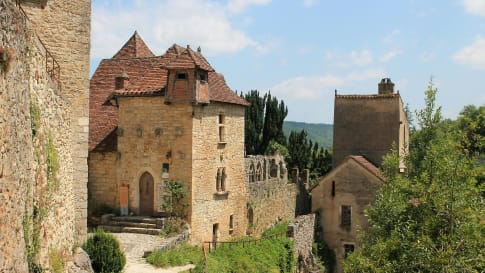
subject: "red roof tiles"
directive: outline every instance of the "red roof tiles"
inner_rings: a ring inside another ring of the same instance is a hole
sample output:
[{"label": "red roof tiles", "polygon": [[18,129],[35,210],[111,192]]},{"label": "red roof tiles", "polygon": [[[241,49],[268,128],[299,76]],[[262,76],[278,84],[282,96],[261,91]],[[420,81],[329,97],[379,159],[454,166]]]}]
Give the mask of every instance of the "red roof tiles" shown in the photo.
[{"label": "red roof tiles", "polygon": [[[106,137],[113,138],[113,131],[116,127],[118,122],[118,109],[114,106],[105,103],[109,96],[146,96],[153,95],[164,96],[167,82],[167,68],[199,68],[208,71],[209,97],[211,101],[223,102],[248,106],[248,102],[241,98],[228,87],[222,74],[216,73],[200,52],[195,52],[189,48],[184,48],[175,44],[171,47],[162,56],[154,56],[136,31],[126,44],[116,53],[112,59],[106,59],[102,60],[91,79],[90,84],[90,114],[89,151],[95,149]],[[115,78],[123,74],[128,76],[128,83],[121,89],[115,91]],[[104,150],[108,147],[117,147],[104,144]]]}]

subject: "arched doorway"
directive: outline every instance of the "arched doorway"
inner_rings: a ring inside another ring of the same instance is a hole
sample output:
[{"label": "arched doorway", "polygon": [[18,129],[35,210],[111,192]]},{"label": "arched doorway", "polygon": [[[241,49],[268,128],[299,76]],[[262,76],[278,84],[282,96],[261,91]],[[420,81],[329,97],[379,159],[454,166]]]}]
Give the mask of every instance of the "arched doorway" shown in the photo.
[{"label": "arched doorway", "polygon": [[153,214],[154,192],[154,180],[152,175],[148,172],[144,172],[141,176],[139,182],[139,215],[151,216]]}]

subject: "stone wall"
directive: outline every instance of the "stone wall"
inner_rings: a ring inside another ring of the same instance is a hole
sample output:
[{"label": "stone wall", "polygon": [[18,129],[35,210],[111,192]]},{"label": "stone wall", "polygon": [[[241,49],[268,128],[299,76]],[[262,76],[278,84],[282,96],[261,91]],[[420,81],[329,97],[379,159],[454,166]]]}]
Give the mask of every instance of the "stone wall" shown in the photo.
[{"label": "stone wall", "polygon": [[111,152],[91,152],[89,156],[89,180],[88,184],[89,198],[89,211],[92,212],[97,206],[106,205],[112,208],[119,208],[119,201],[118,186],[116,182],[117,162],[118,164],[117,154],[116,150]]},{"label": "stone wall", "polygon": [[1,24],[0,49],[7,53],[9,65],[0,68],[0,208],[1,221],[0,228],[0,272],[27,272],[29,264],[38,263],[44,268],[49,268],[49,257],[55,255],[68,258],[75,240],[75,233],[73,186],[73,162],[70,148],[72,139],[70,111],[72,105],[59,91],[46,69],[46,50],[36,35],[32,25],[12,1],[0,0],[0,20]]},{"label": "stone wall", "polygon": [[316,266],[312,251],[313,242],[314,240],[315,218],[315,214],[308,214],[306,215],[297,216],[289,225],[288,228],[288,236],[293,238],[294,246],[294,251],[298,261],[297,268],[300,273],[308,272],[312,272]]},{"label": "stone wall", "polygon": [[[193,164],[192,179],[192,200],[191,241],[197,242],[217,240],[224,241],[243,236],[246,230],[247,224],[245,209],[246,205],[246,189],[244,181],[244,116],[245,106],[223,103],[212,102],[206,106],[194,106],[192,160]],[[218,170],[220,171],[220,180],[224,185],[217,188]],[[217,225],[216,235],[213,237],[214,225]],[[222,138],[220,133],[222,129]]]},{"label": "stone wall", "polygon": [[296,199],[298,192],[297,183],[288,183],[288,172],[285,164],[284,159],[281,155],[269,156],[264,156],[258,155],[245,158],[246,183],[248,190],[247,214],[248,222],[248,234],[252,234],[258,236],[269,226],[280,220],[289,220],[295,218],[296,204]]},{"label": "stone wall", "polygon": [[73,136],[71,140],[70,147],[73,160],[73,170],[74,192],[76,211],[76,228],[80,242],[86,238],[87,228],[87,185],[88,167],[87,163],[88,149],[89,108],[88,104],[89,88],[89,64],[90,42],[91,0],[72,1],[68,0],[49,0],[43,8],[40,1],[20,1],[29,18],[34,25],[34,29],[60,66],[60,87],[62,94],[70,101],[71,119],[71,129]]},{"label": "stone wall", "polygon": [[393,143],[403,145],[400,137],[403,133],[405,126],[409,134],[409,127],[403,114],[402,100],[398,94],[391,95],[336,95],[335,99],[334,122],[333,167],[336,167],[347,155],[363,155],[379,167],[383,156],[389,152]]},{"label": "stone wall", "polygon": [[[353,245],[357,250],[358,246],[357,238],[361,231],[366,229],[368,225],[367,217],[365,215],[365,210],[375,199],[375,195],[376,191],[383,181],[352,159],[348,157],[336,168],[319,181],[317,186],[311,190],[312,198],[312,211],[316,214],[318,225],[321,226],[321,230],[316,232],[323,234],[323,238],[328,245],[336,254],[336,272],[343,272],[342,264],[345,256],[345,245]],[[350,207],[349,226],[342,226],[342,206]]]}]

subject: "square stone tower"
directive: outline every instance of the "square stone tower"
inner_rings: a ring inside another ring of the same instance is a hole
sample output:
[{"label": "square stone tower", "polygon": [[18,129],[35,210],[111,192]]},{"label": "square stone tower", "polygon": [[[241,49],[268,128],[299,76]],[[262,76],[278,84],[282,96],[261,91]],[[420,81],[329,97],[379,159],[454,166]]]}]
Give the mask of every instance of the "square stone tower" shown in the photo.
[{"label": "square stone tower", "polygon": [[[409,123],[404,108],[403,102],[399,94],[394,92],[394,83],[388,78],[384,78],[378,85],[378,95],[335,95],[334,120],[333,153],[333,167],[335,168],[342,160],[351,155],[359,155],[363,156],[378,167],[381,165],[383,156],[391,151],[394,143],[399,149],[399,155],[406,153],[409,140]],[[406,168],[403,164],[402,168]]]}]

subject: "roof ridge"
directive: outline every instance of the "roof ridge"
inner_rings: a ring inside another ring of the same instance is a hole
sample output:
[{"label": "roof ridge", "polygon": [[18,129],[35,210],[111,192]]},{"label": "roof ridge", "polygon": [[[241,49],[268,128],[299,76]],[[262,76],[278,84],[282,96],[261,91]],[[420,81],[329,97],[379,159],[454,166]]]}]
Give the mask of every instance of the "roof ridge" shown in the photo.
[{"label": "roof ridge", "polygon": [[111,59],[125,59],[147,57],[154,57],[155,55],[146,44],[136,30],[134,33],[128,40],[121,48]]}]

